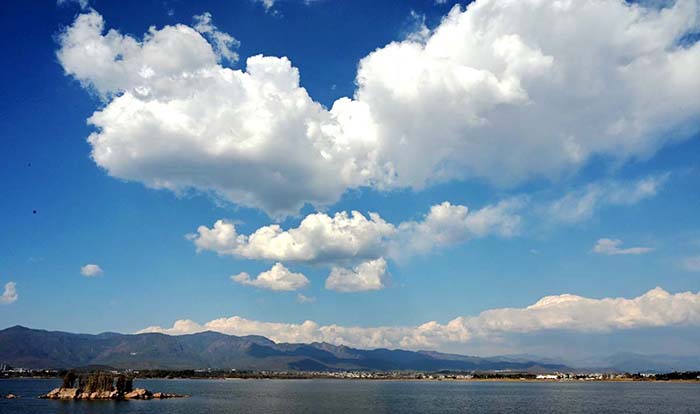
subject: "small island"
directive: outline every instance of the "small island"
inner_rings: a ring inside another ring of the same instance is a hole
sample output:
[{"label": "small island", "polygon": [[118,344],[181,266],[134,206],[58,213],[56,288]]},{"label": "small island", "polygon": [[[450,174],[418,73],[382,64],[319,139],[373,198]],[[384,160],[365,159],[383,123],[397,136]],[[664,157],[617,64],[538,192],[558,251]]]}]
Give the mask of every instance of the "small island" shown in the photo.
[{"label": "small island", "polygon": [[54,389],[48,393],[39,397],[43,399],[72,400],[142,400],[176,398],[182,398],[187,396],[178,394],[158,392],[154,393],[148,390],[141,388],[133,388],[133,378],[122,374],[117,375],[107,372],[96,372],[88,374],[78,375],[73,371],[69,371],[65,376],[61,387]]}]

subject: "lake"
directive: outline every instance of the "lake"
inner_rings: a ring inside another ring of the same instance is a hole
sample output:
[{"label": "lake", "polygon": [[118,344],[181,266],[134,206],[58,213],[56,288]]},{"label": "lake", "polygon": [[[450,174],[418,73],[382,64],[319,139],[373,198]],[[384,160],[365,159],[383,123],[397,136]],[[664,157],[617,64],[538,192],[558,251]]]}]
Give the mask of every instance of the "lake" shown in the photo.
[{"label": "lake", "polygon": [[263,413],[293,414],[298,413],[465,413],[700,413],[700,383],[637,382],[633,383],[611,382],[437,382],[318,380],[137,380],[134,385],[152,390],[192,395],[185,399],[138,401],[66,401],[40,400],[35,397],[60,385],[60,380],[19,379],[15,380],[0,380],[0,393],[4,395],[11,392],[21,396],[18,400],[0,400],[0,414],[64,414],[79,413],[83,414],[120,413],[126,414]]}]

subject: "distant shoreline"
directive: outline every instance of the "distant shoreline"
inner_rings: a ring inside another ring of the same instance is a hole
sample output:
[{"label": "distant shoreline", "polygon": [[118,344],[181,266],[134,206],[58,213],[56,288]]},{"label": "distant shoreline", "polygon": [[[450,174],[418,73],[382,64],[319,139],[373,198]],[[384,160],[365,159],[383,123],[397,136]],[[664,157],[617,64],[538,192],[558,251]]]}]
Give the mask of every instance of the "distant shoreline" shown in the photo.
[{"label": "distant shoreline", "polygon": [[[249,378],[235,377],[188,377],[166,378],[135,378],[139,381],[174,381],[185,380],[200,381],[204,380],[225,381],[307,381],[315,380],[346,381],[389,382],[439,382],[452,383],[457,382],[461,383],[468,382],[479,383],[483,382],[532,383],[695,383],[700,384],[700,379],[675,379],[665,380],[643,379],[602,379],[598,380],[552,379],[510,378],[488,378],[454,379],[406,378],[350,378],[319,376],[311,376],[307,377],[254,377]],[[12,377],[0,378],[0,381],[13,380],[61,380],[57,377],[20,376]]]}]

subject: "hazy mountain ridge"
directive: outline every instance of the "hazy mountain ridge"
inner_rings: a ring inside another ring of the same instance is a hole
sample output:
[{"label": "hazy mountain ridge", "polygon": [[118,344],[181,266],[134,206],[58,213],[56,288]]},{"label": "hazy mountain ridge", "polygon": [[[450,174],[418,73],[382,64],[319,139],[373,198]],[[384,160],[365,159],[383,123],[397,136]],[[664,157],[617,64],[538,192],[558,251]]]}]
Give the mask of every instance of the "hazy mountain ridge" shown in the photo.
[{"label": "hazy mountain ridge", "polygon": [[265,370],[420,370],[426,371],[445,370],[523,370],[550,371],[566,369],[565,365],[523,360],[515,361],[500,357],[484,358],[435,352],[380,349],[365,350],[325,343],[296,344],[290,343],[277,343],[260,336],[245,336],[241,337],[209,331],[190,335],[172,336],[157,333],[129,334],[106,333],[95,335],[38,330],[16,326],[0,331],[0,362],[16,367],[35,368],[67,368],[91,365],[104,365],[119,368],[150,369],[196,369],[201,368]]},{"label": "hazy mountain ridge", "polygon": [[679,356],[659,354],[648,355],[628,352],[629,353],[617,353],[610,356],[605,359],[606,366],[611,366],[621,371],[632,372],[646,372],[661,373],[675,371],[693,371],[700,370],[700,357],[696,356]]}]

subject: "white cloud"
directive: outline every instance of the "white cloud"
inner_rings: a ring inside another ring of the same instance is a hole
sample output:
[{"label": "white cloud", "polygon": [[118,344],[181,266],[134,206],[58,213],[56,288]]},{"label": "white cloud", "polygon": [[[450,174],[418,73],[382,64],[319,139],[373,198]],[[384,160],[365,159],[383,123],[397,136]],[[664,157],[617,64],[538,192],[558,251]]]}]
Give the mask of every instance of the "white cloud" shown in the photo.
[{"label": "white cloud", "polygon": [[[279,0],[253,0],[253,2],[259,3],[262,5],[266,12],[271,12],[274,14],[272,15],[277,14],[275,10],[273,10],[273,8],[278,1]],[[303,0],[301,3],[304,5],[308,6],[318,2],[322,0]]]},{"label": "white cloud", "polygon": [[425,21],[426,19],[425,14],[420,14],[411,9],[410,16],[410,22],[412,26],[412,31],[408,34],[407,39],[408,40],[416,42],[423,42],[429,38],[431,34],[430,29],[426,26]]},{"label": "white cloud", "polygon": [[689,271],[698,272],[700,272],[700,256],[691,256],[693,257],[688,257],[682,260],[681,264],[683,268]]},{"label": "white cloud", "polygon": [[88,0],[57,0],[57,2],[56,2],[58,6],[63,6],[68,5],[74,3],[79,5],[81,9],[87,9],[87,8],[89,4]]},{"label": "white cloud", "polygon": [[524,199],[512,198],[493,205],[489,205],[475,211],[470,211],[466,206],[456,205],[446,202],[431,207],[429,213],[425,215],[422,221],[410,221],[399,224],[396,240],[392,247],[392,256],[397,257],[416,252],[426,252],[434,248],[458,244],[473,238],[479,238],[494,235],[502,237],[510,237],[516,235],[520,229],[521,219],[517,212],[524,206]]},{"label": "white cloud", "polygon": [[608,255],[639,255],[648,253],[654,250],[653,248],[647,247],[641,247],[621,248],[622,240],[616,239],[603,238],[598,240],[592,250],[596,253]]},{"label": "white cloud", "polygon": [[316,298],[312,296],[307,296],[300,293],[298,293],[296,297],[298,303],[304,304],[313,303],[316,301]]},{"label": "white cloud", "polygon": [[387,275],[386,268],[387,264],[383,257],[378,259],[364,262],[351,269],[337,267],[333,267],[325,283],[326,289],[341,292],[356,292],[378,290],[385,288]]},{"label": "white cloud", "polygon": [[244,272],[231,276],[232,280],[240,284],[252,286],[263,289],[278,291],[294,291],[305,287],[309,284],[309,280],[301,273],[296,273],[292,272],[280,263],[276,263],[270,270],[262,272],[253,280],[248,273]]},{"label": "white cloud", "polygon": [[297,227],[285,231],[277,224],[262,227],[249,235],[238,234],[234,224],[219,219],[211,229],[204,226],[199,227],[196,234],[188,235],[199,250],[211,250],[223,255],[233,255],[253,259],[262,259],[286,261],[325,262],[355,258],[373,257],[381,249],[385,239],[396,233],[394,226],[386,222],[378,214],[370,213],[368,219],[357,211],[337,213],[332,217],[322,213],[308,214]]},{"label": "white cloud", "polygon": [[266,11],[268,11],[273,7],[276,2],[276,0],[252,0],[258,3],[262,4]]},{"label": "white cloud", "polygon": [[[419,221],[407,221],[395,225],[387,222],[375,213],[369,213],[367,218],[359,212],[339,212],[332,216],[322,213],[308,214],[297,227],[284,230],[277,224],[261,227],[249,235],[237,233],[236,224],[218,219],[211,228],[200,226],[195,233],[185,236],[195,244],[198,252],[205,250],[246,259],[302,262],[332,265],[331,271],[325,285],[327,289],[342,292],[356,292],[383,289],[387,284],[387,265],[385,257],[399,260],[414,254],[427,253],[433,249],[462,243],[470,239],[491,236],[510,237],[517,233],[521,220],[517,213],[523,203],[517,199],[510,199],[494,205],[489,205],[471,212],[467,207],[446,202],[431,207],[430,212]],[[247,273],[236,275],[234,280],[248,284],[260,283],[259,278],[252,281]]]},{"label": "white cloud", "polygon": [[[634,204],[656,195],[671,174],[664,173],[630,181],[605,181],[593,183],[572,191],[553,201],[525,196],[513,197],[473,210],[465,206],[446,202],[431,206],[429,212],[420,219],[406,221],[395,224],[386,221],[376,213],[370,213],[366,216],[357,211],[336,213],[332,216],[325,213],[308,214],[297,226],[285,230],[278,223],[261,227],[250,234],[240,234],[234,223],[218,219],[212,227],[199,226],[197,232],[185,236],[194,243],[198,251],[213,251],[220,255],[227,255],[255,260],[292,261],[341,265],[345,267],[365,261],[386,258],[396,260],[463,243],[472,239],[494,236],[507,238],[519,235],[525,221],[565,224],[577,223],[590,218],[599,210],[609,206]],[[647,253],[637,248],[619,250],[626,253]]]},{"label": "white cloud", "polygon": [[446,202],[431,207],[430,212],[420,221],[408,221],[395,225],[387,222],[375,213],[369,213],[367,218],[359,212],[339,212],[332,216],[322,213],[310,214],[303,219],[298,227],[284,230],[277,224],[262,227],[249,235],[239,234],[234,224],[219,219],[212,228],[200,226],[195,234],[188,235],[199,251],[210,250],[222,255],[230,255],[252,259],[332,263],[377,259],[385,255],[398,256],[403,253],[424,252],[436,246],[448,246],[474,238],[492,235],[511,236],[517,232],[520,220],[516,210],[522,205],[513,199],[493,205],[489,205],[472,212],[467,207]]},{"label": "white cloud", "polygon": [[324,205],[336,201],[348,186],[353,187],[367,181],[371,175],[366,161],[355,157],[371,152],[367,139],[357,139],[343,143],[323,132],[332,117],[321,105],[313,101],[299,84],[299,73],[286,58],[254,56],[247,59],[245,72],[222,67],[213,48],[199,32],[185,25],[167,26],[159,30],[152,28],[141,42],[112,30],[103,35],[104,21],[98,13],[92,12],[80,16],[61,36],[58,57],[66,72],[100,94],[106,102],[106,106],[92,115],[88,122],[98,129],[88,139],[93,148],[92,159],[112,176],[142,182],[151,188],[168,189],[180,194],[192,188],[244,205],[258,207],[277,216],[296,212],[305,203]]},{"label": "white cloud", "polygon": [[618,181],[611,181],[596,182],[579,189],[575,190],[548,204],[543,212],[548,220],[555,222],[572,224],[589,219],[599,210],[610,205],[633,205],[645,199],[655,196],[670,176],[669,172],[657,175],[652,175],[632,182]]},{"label": "white cloud", "polygon": [[[519,182],[535,176],[551,177],[577,168],[593,156],[602,155],[622,159],[647,155],[672,137],[666,133],[671,125],[683,127],[697,117],[700,106],[690,91],[682,91],[681,84],[699,89],[700,81],[681,65],[700,61],[700,44],[689,48],[675,47],[680,34],[698,28],[697,16],[699,7],[695,0],[681,1],[662,11],[616,1],[545,2],[530,0],[514,2],[476,1],[463,10],[455,6],[426,42],[395,42],[370,54],[359,63],[357,101],[369,108],[382,144],[381,158],[392,164],[398,184],[419,188],[433,180],[479,176],[500,183]],[[647,88],[650,79],[660,80],[661,101]],[[592,36],[589,29],[593,24],[600,28]],[[679,114],[670,102],[683,106]],[[680,132],[675,139],[689,136]]]},{"label": "white cloud", "polygon": [[194,24],[194,29],[208,38],[213,45],[215,51],[220,58],[226,59],[230,62],[236,62],[239,58],[237,53],[231,50],[240,46],[240,42],[227,33],[219,31],[217,27],[212,22],[212,15],[208,12],[206,12],[201,15],[194,16],[195,26]]},{"label": "white cloud", "polygon": [[217,39],[212,46],[195,29],[182,25],[153,28],[140,41],[112,30],[103,35],[103,18],[95,12],[83,14],[61,35],[58,57],[66,72],[103,96],[106,104],[88,120],[97,130],[89,137],[94,161],[111,175],[180,193],[193,188],[241,205],[258,207],[275,216],[295,213],[307,202],[317,207],[332,204],[349,188],[368,186],[381,190],[402,187],[422,188],[436,182],[477,177],[505,186],[539,177],[554,178],[577,170],[593,157],[618,161],[647,157],[667,143],[687,138],[698,131],[700,77],[693,70],[700,65],[700,43],[678,45],[683,34],[699,30],[697,0],[679,0],[662,9],[615,0],[558,2],[478,0],[464,9],[456,6],[431,33],[380,47],[359,62],[354,97],[338,99],[329,111],[311,99],[299,83],[299,73],[286,58],[254,56],[246,61],[246,71],[226,69],[217,63]]},{"label": "white cloud", "polygon": [[88,277],[95,277],[103,275],[103,271],[99,265],[95,264],[87,264],[83,266],[82,265],[80,272],[83,276]]},{"label": "white cloud", "polygon": [[11,281],[5,284],[4,291],[0,299],[0,304],[10,304],[14,302],[18,299],[18,294],[16,288],[16,283]]},{"label": "white cloud", "polygon": [[201,325],[190,320],[177,321],[172,328],[150,327],[140,332],[160,332],[172,334],[182,334],[210,330],[236,335],[261,334],[279,342],[326,342],[364,348],[397,347],[417,349],[424,348],[439,348],[448,344],[467,343],[475,339],[494,339],[503,334],[517,334],[539,332],[549,330],[566,330],[589,333],[642,328],[677,326],[700,326],[700,293],[686,292],[671,294],[658,287],[634,298],[612,298],[594,299],[568,294],[544,297],[532,305],[524,308],[503,308],[484,311],[476,316],[458,317],[444,324],[433,321],[416,326],[400,327],[359,327],[332,325],[322,325],[308,320],[300,324],[261,322],[238,317],[216,319]]}]

